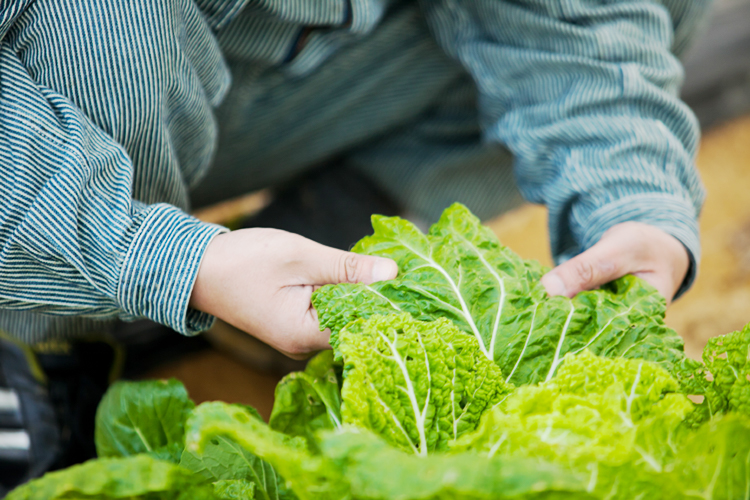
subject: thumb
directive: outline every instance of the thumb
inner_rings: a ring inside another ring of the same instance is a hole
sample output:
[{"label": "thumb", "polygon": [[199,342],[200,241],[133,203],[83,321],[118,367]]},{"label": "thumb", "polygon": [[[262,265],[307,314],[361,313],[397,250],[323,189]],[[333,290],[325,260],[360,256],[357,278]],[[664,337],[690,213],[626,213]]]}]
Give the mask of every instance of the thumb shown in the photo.
[{"label": "thumb", "polygon": [[321,245],[321,252],[315,256],[314,261],[310,267],[308,273],[313,285],[322,285],[332,283],[357,283],[361,282],[366,284],[396,278],[399,269],[393,260],[385,258],[358,254],[335,249]]},{"label": "thumb", "polygon": [[541,281],[549,296],[563,295],[571,298],[581,291],[590,290],[618,278],[624,274],[624,270],[627,266],[624,260],[628,258],[617,245],[613,245],[610,240],[604,238],[586,251],[558,266],[543,277]]}]

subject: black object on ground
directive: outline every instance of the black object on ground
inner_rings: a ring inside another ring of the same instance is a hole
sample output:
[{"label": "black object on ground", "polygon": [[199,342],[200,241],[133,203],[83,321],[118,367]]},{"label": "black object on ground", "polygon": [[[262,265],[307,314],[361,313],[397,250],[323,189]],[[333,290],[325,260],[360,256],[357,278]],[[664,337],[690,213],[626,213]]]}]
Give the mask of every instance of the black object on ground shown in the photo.
[{"label": "black object on ground", "polygon": [[372,233],[370,219],[372,214],[399,215],[399,207],[371,182],[361,174],[338,163],[334,163],[309,172],[285,185],[274,190],[272,201],[267,207],[243,221],[242,227],[267,227],[285,230],[301,235],[322,244],[347,251],[361,238]]}]

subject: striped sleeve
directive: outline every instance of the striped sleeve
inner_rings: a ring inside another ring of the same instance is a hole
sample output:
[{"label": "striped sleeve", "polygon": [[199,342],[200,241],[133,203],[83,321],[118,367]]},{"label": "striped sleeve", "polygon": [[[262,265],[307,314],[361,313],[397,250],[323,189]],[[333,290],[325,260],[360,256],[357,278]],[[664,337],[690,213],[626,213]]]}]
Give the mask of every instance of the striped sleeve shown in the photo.
[{"label": "striped sleeve", "polygon": [[67,316],[149,318],[185,334],[192,334],[210,327],[212,318],[188,307],[192,287],[205,249],[213,237],[225,229],[203,223],[168,204],[147,205],[133,200],[131,194],[133,166],[124,149],[100,129],[94,126],[67,98],[35,83],[30,77],[14,52],[3,42],[0,46],[0,308]]},{"label": "striped sleeve", "polygon": [[548,205],[552,251],[558,263],[594,245],[608,228],[623,221],[638,221],[654,225],[679,239],[691,254],[692,270],[679,293],[691,285],[700,253],[697,219],[705,194],[694,164],[699,132],[693,113],[677,98],[684,71],[672,52],[674,36],[672,19],[692,2],[671,2],[674,13],[658,2],[583,0],[545,1],[427,0],[422,2],[432,30],[442,47],[465,66],[477,83],[484,137],[505,144],[514,154],[516,179],[523,195],[530,201]]}]

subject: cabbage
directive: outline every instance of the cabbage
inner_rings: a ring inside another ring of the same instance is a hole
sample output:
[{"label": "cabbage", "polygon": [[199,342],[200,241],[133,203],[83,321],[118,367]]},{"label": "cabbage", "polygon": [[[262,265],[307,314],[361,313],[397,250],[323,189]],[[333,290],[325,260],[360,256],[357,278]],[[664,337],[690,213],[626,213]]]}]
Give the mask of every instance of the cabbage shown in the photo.
[{"label": "cabbage", "polygon": [[[665,303],[654,289],[631,275],[572,299],[547,297],[539,281],[545,270],[536,263],[522,260],[506,248],[461,205],[453,205],[426,236],[400,218],[374,217],[375,234],[359,242],[354,251],[394,258],[400,267],[398,279],[369,285],[349,284],[322,287],[312,297],[323,327],[331,328],[333,350],[317,354],[303,372],[292,373],[279,383],[269,425],[251,407],[215,402],[195,406],[178,381],[119,382],[112,387],[99,406],[96,434],[99,459],[42,477],[10,492],[9,500],[82,498],[205,499],[259,498],[268,500],[564,499],[750,499],[750,327],[709,341],[702,363],[685,358],[680,337],[664,325]],[[704,397],[701,404],[691,403],[690,394]]]}]

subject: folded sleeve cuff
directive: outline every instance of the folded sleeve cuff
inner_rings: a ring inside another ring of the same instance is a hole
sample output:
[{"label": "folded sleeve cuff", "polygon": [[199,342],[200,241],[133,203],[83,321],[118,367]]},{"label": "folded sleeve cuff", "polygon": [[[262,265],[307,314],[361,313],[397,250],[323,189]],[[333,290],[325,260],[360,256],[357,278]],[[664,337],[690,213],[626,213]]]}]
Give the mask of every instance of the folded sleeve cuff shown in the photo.
[{"label": "folded sleeve cuff", "polygon": [[150,211],[136,231],[125,256],[118,283],[117,300],[126,317],[137,318],[144,317],[165,325],[185,335],[194,335],[211,327],[215,318],[210,315],[187,307],[202,258],[208,245],[215,236],[228,230],[220,226],[203,222],[170,205],[158,204],[149,207]]},{"label": "folded sleeve cuff", "polygon": [[663,230],[680,241],[688,251],[690,262],[686,277],[675,295],[675,300],[691,287],[696,277],[701,250],[699,236],[699,230],[695,208],[691,202],[677,196],[660,193],[645,193],[625,197],[601,207],[588,214],[577,213],[577,219],[585,222],[576,225],[581,231],[574,231],[576,240],[580,242],[583,251],[597,243],[605,231],[616,224],[629,221],[639,222],[651,225]]}]

